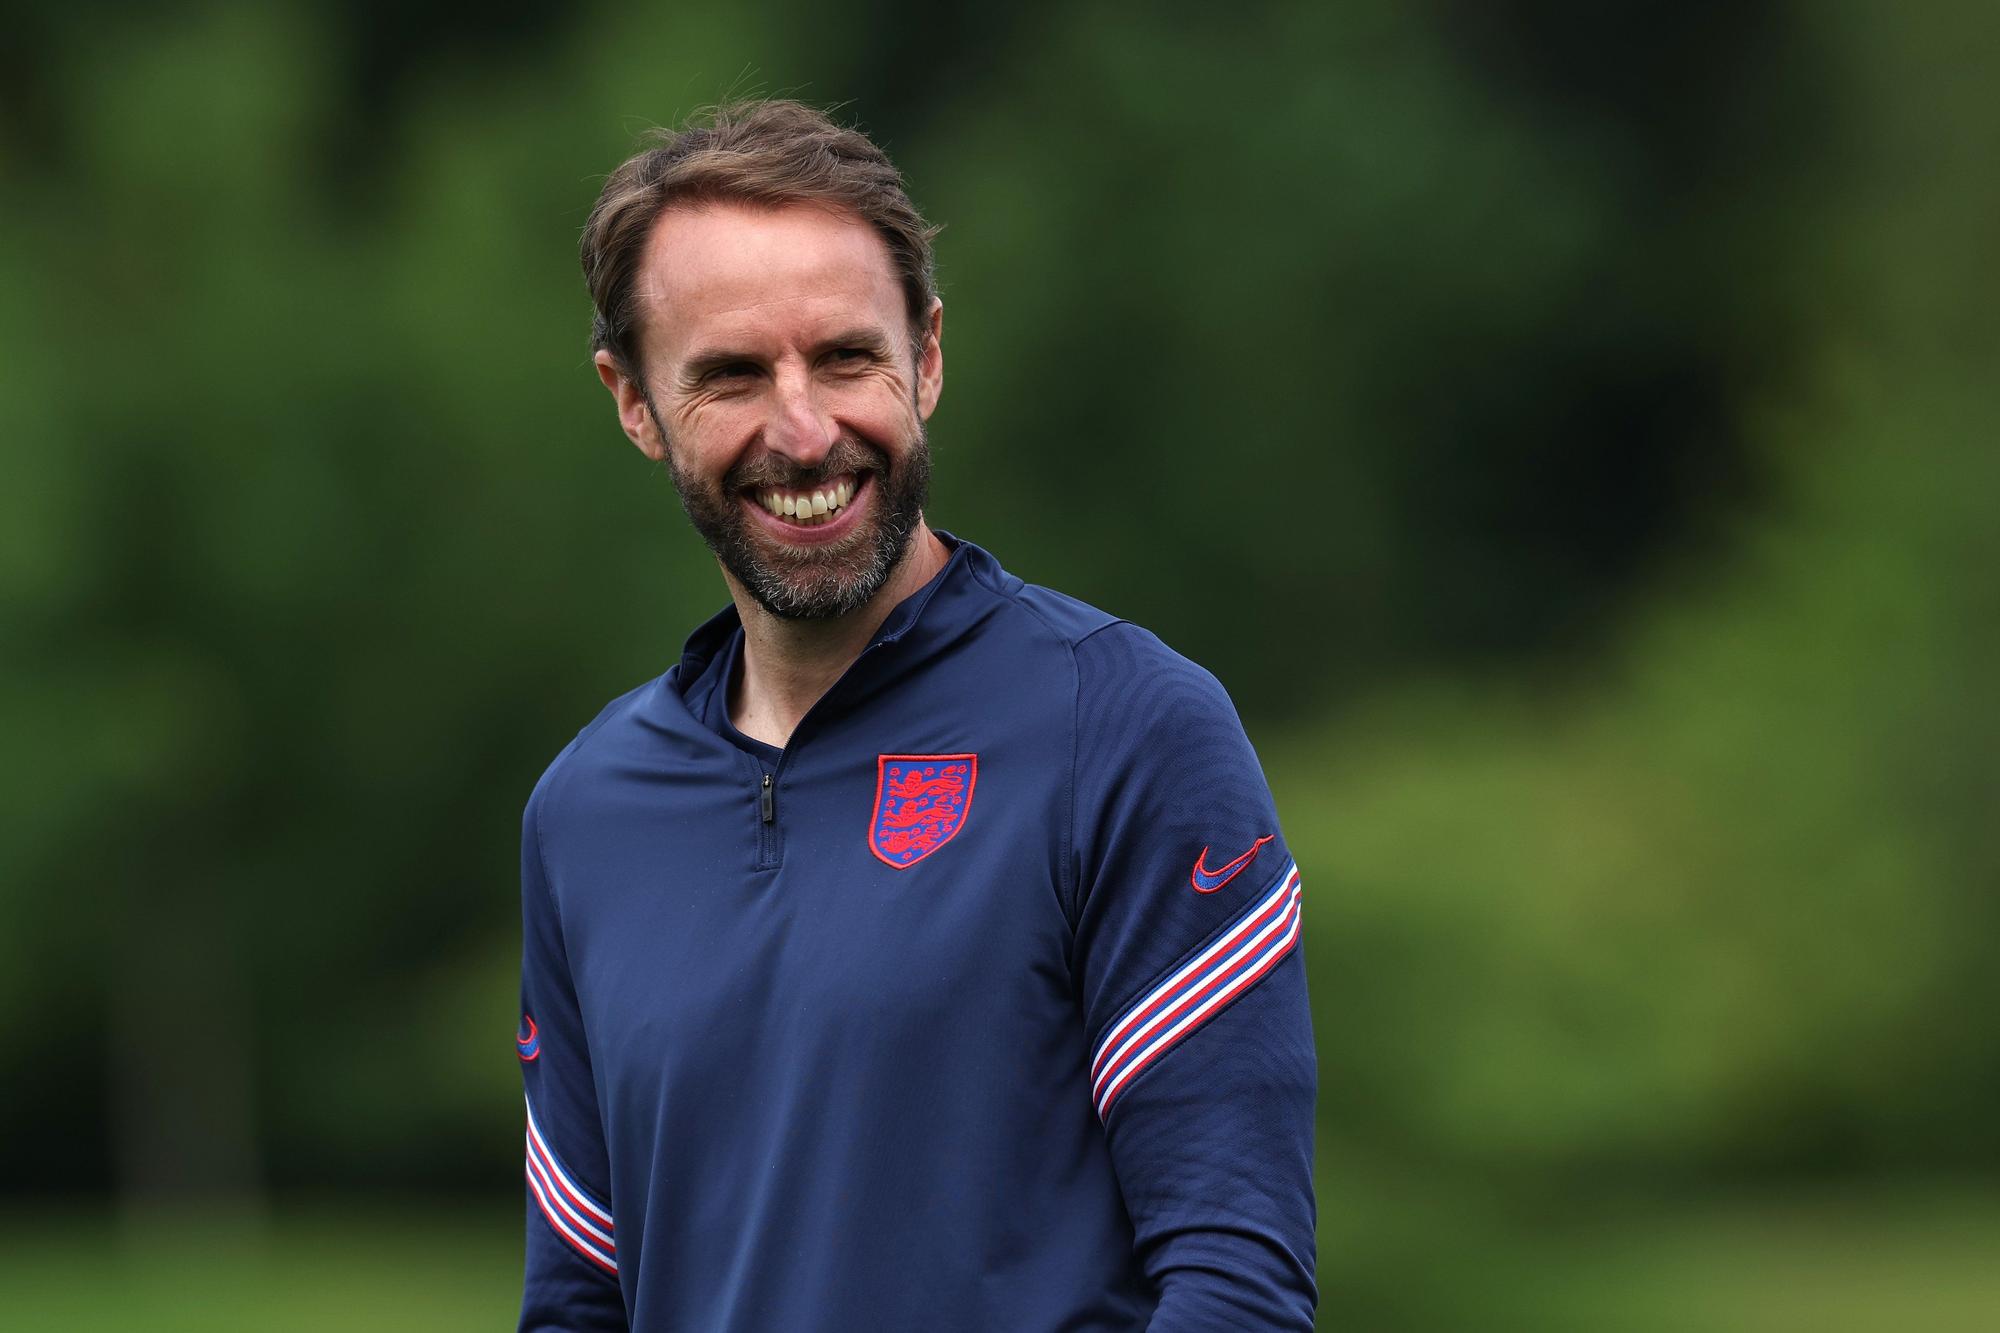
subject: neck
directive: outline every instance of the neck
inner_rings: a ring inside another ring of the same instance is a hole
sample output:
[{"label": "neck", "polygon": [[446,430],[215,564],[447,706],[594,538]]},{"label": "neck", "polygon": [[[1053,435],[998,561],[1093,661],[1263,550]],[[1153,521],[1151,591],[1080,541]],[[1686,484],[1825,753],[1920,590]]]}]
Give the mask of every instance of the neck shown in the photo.
[{"label": "neck", "polygon": [[730,720],[746,736],[782,748],[807,712],[857,658],[891,611],[944,567],[950,552],[921,519],[903,556],[882,587],[869,601],[847,615],[821,620],[782,619],[765,610],[725,569],[725,578],[745,631],[742,670],[729,698]]}]

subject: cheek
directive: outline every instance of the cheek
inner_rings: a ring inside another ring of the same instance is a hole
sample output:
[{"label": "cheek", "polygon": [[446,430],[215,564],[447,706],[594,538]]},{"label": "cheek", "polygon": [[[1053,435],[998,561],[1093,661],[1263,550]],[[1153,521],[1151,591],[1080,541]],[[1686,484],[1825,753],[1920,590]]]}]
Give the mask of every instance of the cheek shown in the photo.
[{"label": "cheek", "polygon": [[919,419],[911,385],[886,378],[846,387],[837,400],[836,415],[854,430],[868,438],[889,442],[908,435],[918,426]]},{"label": "cheek", "polygon": [[742,400],[718,400],[692,406],[673,415],[668,422],[677,453],[692,463],[702,466],[719,458],[725,459],[737,452],[756,434],[762,420],[761,414],[752,403]]}]

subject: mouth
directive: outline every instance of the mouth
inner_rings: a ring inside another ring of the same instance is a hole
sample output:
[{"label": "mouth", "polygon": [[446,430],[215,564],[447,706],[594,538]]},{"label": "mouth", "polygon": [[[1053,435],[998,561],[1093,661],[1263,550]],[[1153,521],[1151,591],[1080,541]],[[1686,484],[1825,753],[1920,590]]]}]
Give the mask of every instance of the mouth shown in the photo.
[{"label": "mouth", "polygon": [[852,528],[874,493],[872,472],[851,472],[838,475],[814,487],[753,487],[739,493],[747,507],[762,511],[758,517],[765,530],[787,541],[815,544],[836,540]]},{"label": "mouth", "polygon": [[804,529],[824,525],[834,521],[851,502],[859,489],[860,482],[856,474],[842,474],[816,488],[803,490],[775,487],[755,488],[747,493],[750,500],[787,525]]}]

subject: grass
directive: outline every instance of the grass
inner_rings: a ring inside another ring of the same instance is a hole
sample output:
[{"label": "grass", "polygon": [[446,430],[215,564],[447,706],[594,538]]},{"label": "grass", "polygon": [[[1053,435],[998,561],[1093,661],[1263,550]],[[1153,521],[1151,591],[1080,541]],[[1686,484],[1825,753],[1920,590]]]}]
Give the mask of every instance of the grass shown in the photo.
[{"label": "grass", "polygon": [[280,1329],[295,1333],[359,1329],[437,1333],[512,1328],[518,1308],[522,1217],[508,1201],[481,1213],[426,1207],[324,1208],[284,1211],[262,1224],[200,1216],[118,1226],[98,1217],[36,1222],[17,1217],[0,1224],[0,1305],[6,1327],[79,1333],[143,1328],[152,1333]]},{"label": "grass", "polygon": [[[1843,1333],[1889,1329],[1947,1333],[1994,1328],[2000,1296],[2000,1198],[1989,1192],[1907,1189],[1900,1192],[1719,1202],[1598,1222],[1508,1228],[1469,1209],[1369,1210],[1354,1196],[1345,1211],[1329,1209],[1322,1230],[1323,1327],[1331,1329],[1659,1333]],[[518,1289],[519,1217],[510,1201],[477,1211],[427,1205],[290,1208],[259,1224],[196,1216],[120,1227],[101,1217],[0,1217],[0,1305],[9,1328],[75,1330],[370,1330],[434,1333],[511,1328]]]},{"label": "grass", "polygon": [[1861,1193],[1832,1192],[1713,1201],[1669,1210],[1627,1211],[1598,1219],[1509,1227],[1476,1212],[1457,1214],[1431,1207],[1390,1214],[1386,1227],[1372,1235],[1358,1216],[1344,1218],[1352,1245],[1341,1255],[1322,1226],[1322,1328],[1397,1330],[1531,1330],[1535,1333],[1902,1333],[1987,1333],[2000,1323],[2000,1195],[1947,1187]]}]

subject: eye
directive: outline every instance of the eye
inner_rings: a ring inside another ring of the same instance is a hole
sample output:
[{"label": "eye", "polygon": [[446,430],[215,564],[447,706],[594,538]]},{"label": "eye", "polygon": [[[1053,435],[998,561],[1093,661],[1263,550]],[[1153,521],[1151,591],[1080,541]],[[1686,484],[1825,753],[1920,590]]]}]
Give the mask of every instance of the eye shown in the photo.
[{"label": "eye", "polygon": [[735,362],[718,366],[707,373],[706,379],[721,381],[748,378],[756,373],[756,367],[747,362]]},{"label": "eye", "polygon": [[874,359],[874,354],[871,349],[863,347],[843,347],[835,349],[830,355],[830,359],[837,365],[846,366],[856,366],[871,363]]}]

